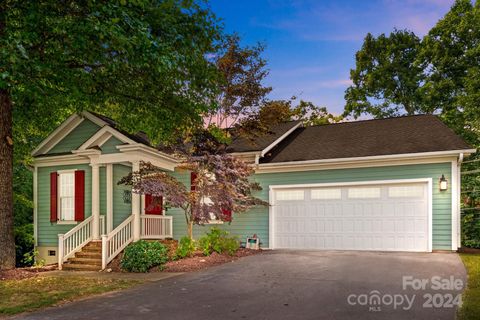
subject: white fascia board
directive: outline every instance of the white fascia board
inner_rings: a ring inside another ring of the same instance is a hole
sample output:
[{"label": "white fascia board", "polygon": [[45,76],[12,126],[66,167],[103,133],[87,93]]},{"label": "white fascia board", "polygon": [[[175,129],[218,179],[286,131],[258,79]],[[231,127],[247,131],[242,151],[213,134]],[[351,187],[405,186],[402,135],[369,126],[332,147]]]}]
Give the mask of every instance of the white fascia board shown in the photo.
[{"label": "white fascia board", "polygon": [[300,122],[287,131],[281,136],[268,146],[264,149],[261,152],[260,156],[262,157],[266,156],[264,155],[283,140],[289,135],[303,123],[301,122]]},{"label": "white fascia board", "polygon": [[31,155],[35,156],[39,154],[46,153],[50,150],[60,141],[81,123],[84,119],[77,114],[72,114],[45,139],[32,151]]},{"label": "white fascia board", "polygon": [[142,151],[148,153],[157,157],[160,157],[166,159],[175,163],[180,163],[180,159],[166,153],[160,151],[152,147],[150,147],[140,143],[133,143],[135,144],[125,145],[121,145],[116,147],[119,151],[124,152],[137,151]]},{"label": "white fascia board", "polygon": [[255,172],[259,173],[281,172],[296,171],[319,170],[376,166],[401,165],[405,164],[449,162],[456,158],[462,153],[467,154],[474,153],[476,149],[468,149],[466,150],[457,150],[434,152],[418,153],[378,156],[343,158],[317,160],[297,161],[274,163],[269,163],[259,164],[258,168]]},{"label": "white fascia board", "polygon": [[86,164],[90,163],[89,158],[83,157],[79,155],[73,154],[68,155],[52,156],[40,157],[34,158],[33,163],[34,167],[45,167],[54,166],[67,165]]}]

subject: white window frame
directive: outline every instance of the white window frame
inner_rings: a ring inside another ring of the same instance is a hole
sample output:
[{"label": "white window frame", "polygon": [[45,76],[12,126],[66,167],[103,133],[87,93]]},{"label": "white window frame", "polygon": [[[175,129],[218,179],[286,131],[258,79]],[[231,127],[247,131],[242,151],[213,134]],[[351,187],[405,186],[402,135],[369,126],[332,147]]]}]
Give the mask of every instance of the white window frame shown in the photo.
[{"label": "white window frame", "polygon": [[318,188],[314,189],[311,189],[310,194],[310,199],[313,200],[320,200],[324,201],[333,200],[341,200],[342,198],[342,189],[340,188]]},{"label": "white window frame", "polygon": [[[211,224],[213,225],[218,224],[222,224],[225,222],[221,220],[216,218],[213,214],[213,213],[210,212],[210,218],[206,224]],[[202,202],[208,204],[213,203],[213,202],[210,197],[203,197],[202,200]],[[212,179],[215,180],[215,176],[213,175],[212,174]]]},{"label": "white window frame", "polygon": [[[347,199],[363,200],[380,199],[382,195],[381,188],[382,187],[374,186],[354,186],[347,189]],[[360,194],[363,192],[361,191],[367,191],[363,194]]]},{"label": "white window frame", "polygon": [[[75,224],[79,223],[75,220],[75,171],[77,171],[77,169],[71,169],[67,170],[61,170],[57,171],[57,224]],[[73,219],[71,220],[66,220],[62,219],[63,217],[61,202],[62,197],[61,196],[61,187],[62,189],[61,176],[63,174],[72,174],[73,176],[73,193],[72,197],[73,201]]]},{"label": "white window frame", "polygon": [[301,189],[293,189],[291,190],[282,190],[277,192],[276,195],[276,201],[304,201],[305,199],[305,190]]},{"label": "white window frame", "polygon": [[420,185],[409,186],[403,185],[393,186],[389,186],[388,189],[387,193],[389,198],[395,198],[393,199],[404,198],[423,198],[424,196],[424,190],[423,186],[419,184]]}]

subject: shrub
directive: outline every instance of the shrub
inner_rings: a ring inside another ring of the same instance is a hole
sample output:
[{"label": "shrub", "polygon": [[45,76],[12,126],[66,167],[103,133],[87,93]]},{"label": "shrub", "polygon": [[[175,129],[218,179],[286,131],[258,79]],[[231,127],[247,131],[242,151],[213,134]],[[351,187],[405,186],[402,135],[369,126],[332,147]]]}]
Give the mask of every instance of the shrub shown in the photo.
[{"label": "shrub", "polygon": [[168,260],[168,248],[159,242],[149,242],[141,240],[129,245],[125,250],[121,263],[121,269],[131,272],[147,272],[151,268],[155,266],[160,266],[161,269]]},{"label": "shrub", "polygon": [[466,247],[476,248],[480,248],[480,211],[474,210],[474,212],[465,213],[462,217],[462,245]]},{"label": "shrub", "polygon": [[194,240],[186,236],[185,236],[180,239],[180,240],[177,248],[175,257],[178,259],[184,258],[188,256],[192,256],[192,255],[195,250],[195,245]]},{"label": "shrub", "polygon": [[34,255],[35,257],[34,248],[33,224],[28,224],[16,227],[15,227],[14,231],[16,252],[16,267],[32,266],[34,263]]},{"label": "shrub", "polygon": [[212,252],[223,253],[227,253],[232,255],[238,250],[239,246],[239,241],[237,237],[228,237],[228,232],[215,227],[214,227],[204,236],[199,239],[199,246],[202,251],[204,255],[209,256]]},{"label": "shrub", "polygon": [[223,246],[222,251],[227,253],[230,255],[234,255],[237,250],[238,250],[240,246],[240,242],[237,237],[228,237],[230,238],[225,238],[223,241]]}]

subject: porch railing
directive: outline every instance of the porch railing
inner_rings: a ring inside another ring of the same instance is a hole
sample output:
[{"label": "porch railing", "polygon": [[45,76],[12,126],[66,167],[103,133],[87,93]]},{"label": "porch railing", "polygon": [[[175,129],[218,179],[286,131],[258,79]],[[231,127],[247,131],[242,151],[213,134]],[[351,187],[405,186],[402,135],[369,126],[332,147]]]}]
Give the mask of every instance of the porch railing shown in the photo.
[{"label": "porch railing", "polygon": [[173,229],[172,216],[154,215],[141,215],[141,231],[140,238],[145,239],[158,239],[173,238]]},{"label": "porch railing", "polygon": [[133,241],[133,220],[134,216],[132,214],[127,218],[118,226],[107,235],[102,235],[102,269],[105,269],[109,262],[119,254],[127,245]]},{"label": "porch railing", "polygon": [[58,235],[59,244],[58,251],[58,265],[60,270],[62,269],[62,265],[68,258],[72,256],[91,240],[92,240],[92,216],[90,216],[70,230],[67,233]]}]

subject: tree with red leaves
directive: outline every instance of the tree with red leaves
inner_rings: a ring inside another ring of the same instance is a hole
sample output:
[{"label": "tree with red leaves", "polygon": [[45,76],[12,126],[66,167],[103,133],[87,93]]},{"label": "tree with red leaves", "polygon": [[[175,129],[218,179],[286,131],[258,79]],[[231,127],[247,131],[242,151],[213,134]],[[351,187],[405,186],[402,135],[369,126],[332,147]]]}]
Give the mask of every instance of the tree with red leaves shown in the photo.
[{"label": "tree with red leaves", "polygon": [[268,203],[253,196],[252,192],[261,190],[259,184],[251,181],[250,177],[253,173],[251,166],[228,154],[206,154],[197,156],[189,156],[179,169],[187,170],[195,173],[195,188],[188,188],[174,177],[149,163],[142,162],[139,171],[134,172],[121,180],[119,184],[131,185],[133,192],[141,194],[149,194],[155,197],[164,197],[168,207],[181,208],[185,214],[189,237],[193,238],[193,224],[203,225],[213,219],[230,222],[232,218],[231,213],[242,213],[257,205],[268,205]]}]

